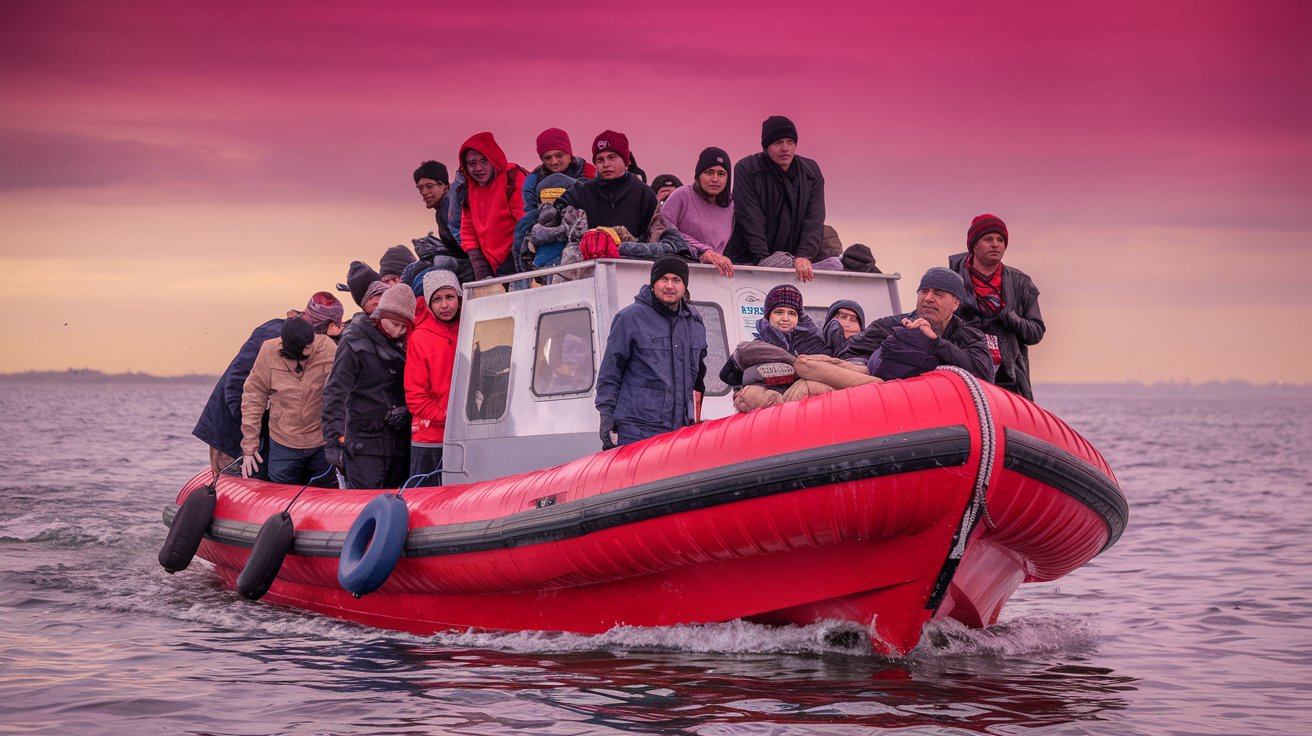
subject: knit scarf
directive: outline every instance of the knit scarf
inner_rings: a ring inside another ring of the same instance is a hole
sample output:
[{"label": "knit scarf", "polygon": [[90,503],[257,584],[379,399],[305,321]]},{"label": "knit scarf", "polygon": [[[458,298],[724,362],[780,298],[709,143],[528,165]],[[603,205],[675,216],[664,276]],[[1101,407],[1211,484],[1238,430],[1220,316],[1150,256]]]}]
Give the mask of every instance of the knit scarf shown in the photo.
[{"label": "knit scarf", "polygon": [[992,276],[985,276],[974,268],[973,257],[968,262],[968,268],[977,303],[981,312],[990,316],[997,316],[1005,306],[1002,290],[1002,277],[1004,266],[1000,264]]}]

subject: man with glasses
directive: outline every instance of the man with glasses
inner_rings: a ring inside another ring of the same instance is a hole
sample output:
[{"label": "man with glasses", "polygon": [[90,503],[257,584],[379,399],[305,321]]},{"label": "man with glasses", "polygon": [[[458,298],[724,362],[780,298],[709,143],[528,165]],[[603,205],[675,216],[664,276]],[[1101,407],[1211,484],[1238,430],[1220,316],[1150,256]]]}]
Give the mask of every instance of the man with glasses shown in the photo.
[{"label": "man with glasses", "polygon": [[406,352],[405,338],[414,325],[416,302],[411,286],[396,284],[386,289],[369,318],[352,320],[342,336],[324,392],[322,425],[326,443],[325,456],[344,476],[347,489],[397,488],[408,478],[411,416],[405,401],[404,373]]},{"label": "man with glasses", "polygon": [[452,232],[449,221],[449,201],[447,195],[451,189],[447,167],[438,161],[429,160],[423,162],[414,172],[413,176],[416,187],[426,208],[434,211],[438,229],[438,236],[442,243],[455,254],[462,253],[458,239]]}]

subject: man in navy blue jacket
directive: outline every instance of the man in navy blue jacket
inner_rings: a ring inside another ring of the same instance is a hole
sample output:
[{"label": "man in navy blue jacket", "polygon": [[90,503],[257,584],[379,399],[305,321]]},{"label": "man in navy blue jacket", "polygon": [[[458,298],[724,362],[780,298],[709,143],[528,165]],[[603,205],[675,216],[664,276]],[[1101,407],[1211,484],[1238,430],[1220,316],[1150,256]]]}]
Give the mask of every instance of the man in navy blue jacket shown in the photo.
[{"label": "man in navy blue jacket", "polygon": [[619,311],[614,318],[604,351],[598,376],[595,404],[600,414],[600,433],[603,449],[639,441],[695,422],[694,392],[702,390],[707,350],[706,330],[701,315],[687,301],[688,263],[680,258],[667,255],[652,265],[650,283],[640,289],[634,303]]},{"label": "man in navy blue jacket", "polygon": [[[219,472],[242,456],[241,402],[245,380],[250,373],[262,344],[269,339],[280,338],[285,319],[272,319],[255,328],[223,373],[212,392],[192,432],[194,436],[209,445],[211,466],[216,478]],[[290,311],[287,317],[304,319],[317,332],[336,337],[342,330],[343,307],[336,297],[326,292],[317,292],[309,300],[303,312]],[[261,456],[267,457],[267,431],[262,433]],[[256,477],[263,477],[264,467]]]}]

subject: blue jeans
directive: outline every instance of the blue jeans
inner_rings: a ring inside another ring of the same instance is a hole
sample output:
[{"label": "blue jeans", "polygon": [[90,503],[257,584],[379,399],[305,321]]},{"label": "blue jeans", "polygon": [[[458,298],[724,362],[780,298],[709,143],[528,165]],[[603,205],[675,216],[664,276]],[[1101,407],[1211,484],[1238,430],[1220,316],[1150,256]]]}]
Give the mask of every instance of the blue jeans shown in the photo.
[{"label": "blue jeans", "polygon": [[288,448],[270,439],[267,460],[269,478],[271,482],[293,485],[306,485],[313,479],[321,475],[326,476],[315,481],[317,487],[336,487],[336,480],[331,473],[325,473],[330,468],[325,458],[324,447],[305,449]]}]

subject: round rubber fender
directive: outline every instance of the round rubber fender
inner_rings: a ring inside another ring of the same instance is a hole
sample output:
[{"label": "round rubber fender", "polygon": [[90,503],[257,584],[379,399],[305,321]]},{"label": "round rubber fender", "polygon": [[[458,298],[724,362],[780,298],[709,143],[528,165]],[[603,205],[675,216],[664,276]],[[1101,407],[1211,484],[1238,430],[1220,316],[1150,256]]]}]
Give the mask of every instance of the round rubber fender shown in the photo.
[{"label": "round rubber fender", "polygon": [[401,554],[408,531],[408,508],[398,494],[384,494],[376,497],[365,506],[348,531],[339,561],[338,580],[343,588],[358,598],[379,588],[390,575]]},{"label": "round rubber fender", "polygon": [[195,488],[185,500],[174,518],[158,557],[160,563],[169,574],[188,568],[212,520],[217,498],[214,486],[210,484]]},{"label": "round rubber fender", "polygon": [[269,517],[262,526],[253,545],[251,552],[237,580],[237,590],[240,595],[251,600],[257,600],[267,593],[277,575],[283,562],[293,543],[294,531],[294,524],[288,512],[282,511]]}]

